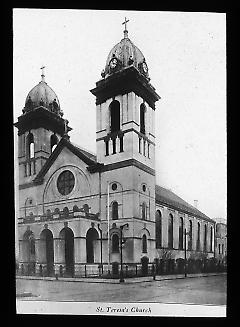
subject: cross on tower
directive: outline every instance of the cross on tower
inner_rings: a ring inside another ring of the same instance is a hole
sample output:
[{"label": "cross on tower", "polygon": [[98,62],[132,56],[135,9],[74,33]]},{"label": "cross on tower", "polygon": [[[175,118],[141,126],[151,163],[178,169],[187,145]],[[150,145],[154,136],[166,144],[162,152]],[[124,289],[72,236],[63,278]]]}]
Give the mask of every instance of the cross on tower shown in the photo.
[{"label": "cross on tower", "polygon": [[121,24],[124,25],[125,25],[124,34],[125,39],[127,36],[128,38],[128,34],[126,33],[128,33],[127,28],[127,23],[130,21],[126,19],[126,18],[125,16],[125,21]]},{"label": "cross on tower", "polygon": [[44,81],[44,76],[45,78],[44,72],[45,66],[43,66],[40,68],[42,71],[42,75],[41,73],[42,81]]}]

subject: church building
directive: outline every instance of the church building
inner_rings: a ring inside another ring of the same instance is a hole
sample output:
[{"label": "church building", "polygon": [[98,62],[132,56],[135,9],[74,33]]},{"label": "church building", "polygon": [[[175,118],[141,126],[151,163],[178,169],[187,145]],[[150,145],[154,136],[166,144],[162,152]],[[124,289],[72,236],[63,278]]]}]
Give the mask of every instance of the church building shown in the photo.
[{"label": "church building", "polygon": [[100,78],[91,92],[96,101],[96,154],[87,151],[80,146],[72,143],[68,134],[71,130],[68,120],[63,118],[63,111],[56,94],[46,81],[43,69],[40,82],[28,93],[22,113],[15,124],[18,130],[19,200],[18,229],[19,251],[19,265],[22,273],[49,276],[82,276],[98,274],[117,273],[122,260],[123,270],[134,271],[138,266],[144,273],[155,262],[159,267],[165,258],[173,268],[184,259],[186,245],[187,258],[200,259],[214,257],[214,240],[215,222],[204,214],[169,190],[156,184],[155,149],[155,103],[161,98],[151,83],[146,58],[136,45],[129,39],[125,21],[124,37],[110,51]]}]

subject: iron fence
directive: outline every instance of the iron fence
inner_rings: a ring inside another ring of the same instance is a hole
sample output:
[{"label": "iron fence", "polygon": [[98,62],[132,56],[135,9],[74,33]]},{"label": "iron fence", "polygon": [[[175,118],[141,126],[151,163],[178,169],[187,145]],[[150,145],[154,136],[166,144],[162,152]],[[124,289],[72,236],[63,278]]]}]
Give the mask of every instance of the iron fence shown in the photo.
[{"label": "iron fence", "polygon": [[[53,266],[41,265],[43,264],[38,265],[38,270],[36,263],[21,263],[16,265],[16,275],[28,276],[57,277],[74,277],[109,278],[118,279],[120,276],[120,267],[119,263],[112,263],[109,270],[107,265],[90,265],[86,264],[67,270],[61,264],[57,271]],[[165,260],[159,260],[149,264],[145,267],[140,263],[123,264],[123,277],[127,278],[162,275],[184,274],[185,270],[185,262],[182,258],[175,260],[171,259]],[[188,274],[201,273],[227,272],[227,267],[225,263],[213,259],[197,260],[189,259],[186,263],[186,270]]]}]

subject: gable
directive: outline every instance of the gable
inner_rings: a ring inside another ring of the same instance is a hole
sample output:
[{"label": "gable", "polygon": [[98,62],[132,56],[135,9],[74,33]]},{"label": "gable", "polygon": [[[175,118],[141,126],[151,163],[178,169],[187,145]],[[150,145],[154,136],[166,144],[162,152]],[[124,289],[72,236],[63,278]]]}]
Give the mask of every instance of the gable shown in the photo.
[{"label": "gable", "polygon": [[33,181],[33,182],[37,184],[41,184],[43,181],[44,177],[55,161],[61,157],[61,153],[66,149],[72,154],[76,156],[77,157],[88,166],[91,166],[97,163],[96,161],[96,157],[85,150],[81,149],[81,148],[74,145],[68,140],[66,138],[62,138],[53,152],[47,160]]}]

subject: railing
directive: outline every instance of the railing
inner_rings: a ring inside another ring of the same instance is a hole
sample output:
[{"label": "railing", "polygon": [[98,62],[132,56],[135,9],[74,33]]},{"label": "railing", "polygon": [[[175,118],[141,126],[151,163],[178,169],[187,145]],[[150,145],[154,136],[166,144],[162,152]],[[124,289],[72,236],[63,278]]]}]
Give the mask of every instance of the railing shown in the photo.
[{"label": "railing", "polygon": [[[57,277],[72,277],[85,278],[89,277],[94,278],[109,278],[118,279],[120,276],[120,263],[113,263],[109,272],[108,267],[105,263],[102,267],[100,264],[75,264],[75,268],[67,269],[63,264],[55,268],[53,264],[51,267],[46,264],[41,264],[24,262],[16,265],[16,275],[25,276]],[[148,276],[165,275],[184,274],[184,260],[171,260],[163,260],[157,263],[150,263],[144,266],[141,263],[123,264],[123,278],[130,278]],[[204,260],[195,260],[191,259],[187,261],[187,273],[189,274],[223,272],[227,272],[227,265],[210,259]]]},{"label": "railing", "polygon": [[26,217],[24,217],[18,218],[18,224],[31,223],[38,222],[42,222],[54,220],[59,220],[75,218],[85,218],[93,220],[99,220],[99,214],[85,213],[81,211],[64,212],[62,211],[58,213],[45,214],[43,215],[33,215],[33,214]]}]

